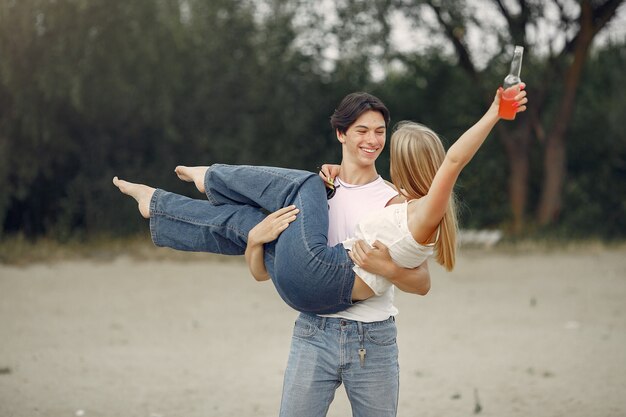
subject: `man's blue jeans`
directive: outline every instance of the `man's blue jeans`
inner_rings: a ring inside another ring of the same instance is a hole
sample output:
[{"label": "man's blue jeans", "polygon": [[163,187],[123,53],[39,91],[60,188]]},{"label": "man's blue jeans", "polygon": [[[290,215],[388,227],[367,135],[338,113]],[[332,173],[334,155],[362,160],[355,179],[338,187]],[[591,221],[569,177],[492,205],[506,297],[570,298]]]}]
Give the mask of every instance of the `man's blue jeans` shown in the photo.
[{"label": "man's blue jeans", "polygon": [[272,167],[250,166],[234,166],[215,164],[208,169],[205,176],[205,189],[207,200],[198,200],[156,189],[150,204],[150,228],[154,244],[180,250],[201,251],[230,255],[242,255],[246,248],[248,232],[271,212],[292,204],[301,209],[296,219],[274,242],[265,245],[265,265],[279,294],[288,305],[299,311],[321,314],[339,312],[352,305],[351,296],[354,279],[353,264],[342,245],[327,247],[328,216],[326,195],[323,183],[316,174],[304,171]]},{"label": "man's blue jeans", "polygon": [[[398,350],[396,340],[397,331],[393,317],[381,322],[365,323],[337,318],[328,318],[302,313],[297,319],[294,329],[290,354],[284,380],[280,417],[322,417],[326,415],[337,388],[343,383],[352,407],[353,417],[396,417],[398,400],[399,382]],[[362,361],[359,355],[359,349],[365,349],[365,355]]]}]

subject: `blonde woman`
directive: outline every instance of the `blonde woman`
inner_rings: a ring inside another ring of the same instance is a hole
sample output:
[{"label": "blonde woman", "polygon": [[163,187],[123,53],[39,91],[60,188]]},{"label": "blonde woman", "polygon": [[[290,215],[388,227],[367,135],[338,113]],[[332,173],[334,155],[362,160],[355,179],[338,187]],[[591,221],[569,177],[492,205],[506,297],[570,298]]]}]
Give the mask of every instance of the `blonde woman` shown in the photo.
[{"label": "blonde woman", "polygon": [[[493,102],[483,117],[460,137],[446,153],[439,138],[431,129],[413,122],[401,122],[391,136],[391,179],[399,193],[385,208],[361,220],[354,238],[333,247],[327,246],[328,218],[325,187],[318,176],[310,172],[271,167],[214,165],[207,167],[177,167],[177,173],[181,179],[193,182],[200,191],[206,194],[208,201],[194,200],[158,189],[113,179],[122,192],[136,198],[143,217],[149,217],[152,237],[155,244],[181,250],[197,250],[225,254],[245,254],[252,275],[259,281],[271,279],[284,301],[296,310],[309,313],[326,314],[344,310],[354,303],[383,292],[391,284],[385,278],[368,272],[361,267],[359,239],[375,246],[377,240],[387,246],[393,261],[403,268],[416,268],[434,254],[437,261],[448,270],[454,268],[457,226],[453,188],[461,171],[478,150],[499,119],[498,110],[502,89],[498,89]],[[525,111],[527,100],[523,83],[516,98],[517,113]],[[428,282],[422,290],[428,292]]]}]

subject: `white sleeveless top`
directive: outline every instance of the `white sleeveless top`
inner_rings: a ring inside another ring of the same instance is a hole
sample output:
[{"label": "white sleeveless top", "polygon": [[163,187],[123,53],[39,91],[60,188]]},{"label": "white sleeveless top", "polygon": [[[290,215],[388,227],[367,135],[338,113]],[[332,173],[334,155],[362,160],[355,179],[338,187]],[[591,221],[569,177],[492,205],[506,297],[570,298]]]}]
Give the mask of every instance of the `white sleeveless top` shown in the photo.
[{"label": "white sleeveless top", "polygon": [[[342,242],[346,249],[351,250],[356,240],[364,240],[371,245],[378,240],[388,247],[392,258],[397,265],[406,268],[416,268],[434,253],[434,244],[423,245],[415,241],[408,227],[407,207],[410,202],[399,204],[392,204],[381,210],[377,210],[362,218],[355,230],[355,236]],[[388,280],[381,276],[366,271],[355,265],[353,269],[358,276],[373,290],[376,295],[380,295],[389,289],[392,285]]]}]

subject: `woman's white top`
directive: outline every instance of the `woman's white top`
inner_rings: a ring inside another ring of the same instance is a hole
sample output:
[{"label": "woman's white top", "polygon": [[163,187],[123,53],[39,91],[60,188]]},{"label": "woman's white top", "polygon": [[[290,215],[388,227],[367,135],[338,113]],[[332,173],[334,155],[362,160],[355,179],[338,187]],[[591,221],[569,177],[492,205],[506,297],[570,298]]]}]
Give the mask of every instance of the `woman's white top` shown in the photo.
[{"label": "woman's white top", "polygon": [[[423,245],[415,241],[408,227],[407,207],[410,202],[415,200],[403,203],[390,205],[381,210],[377,210],[362,218],[355,230],[355,236],[342,242],[346,249],[351,250],[356,240],[364,240],[371,245],[377,240],[389,248],[390,254],[394,262],[398,265],[405,268],[416,268],[434,253],[434,244]],[[388,280],[381,276],[366,271],[355,264],[353,271],[378,295],[388,290],[392,285]]]}]

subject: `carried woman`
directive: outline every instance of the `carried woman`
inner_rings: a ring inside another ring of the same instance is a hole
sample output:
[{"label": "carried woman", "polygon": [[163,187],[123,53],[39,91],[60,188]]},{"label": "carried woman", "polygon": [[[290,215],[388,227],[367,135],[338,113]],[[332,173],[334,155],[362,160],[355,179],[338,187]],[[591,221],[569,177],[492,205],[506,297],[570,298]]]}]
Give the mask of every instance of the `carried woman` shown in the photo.
[{"label": "carried woman", "polygon": [[[360,221],[355,237],[333,247],[327,246],[328,219],[326,193],[323,181],[314,173],[277,167],[213,165],[209,167],[177,167],[177,173],[181,179],[194,182],[198,190],[206,194],[207,200],[198,200],[114,178],[114,183],[121,191],[137,199],[140,213],[149,220],[154,244],[180,250],[202,251],[228,255],[245,255],[252,274],[258,281],[271,278],[282,299],[294,309],[304,312],[326,314],[344,310],[354,303],[380,293],[390,284],[385,278],[369,273],[354,263],[348,251],[357,239],[365,239],[371,246],[377,239],[387,246],[393,261],[404,268],[415,268],[434,253],[438,262],[448,270],[454,268],[457,226],[453,189],[460,173],[478,150],[500,118],[497,112],[503,89],[498,89],[492,104],[482,118],[468,130],[445,152],[440,139],[431,129],[413,122],[400,122],[391,137],[390,174],[398,194],[386,208]],[[523,83],[515,98],[517,112],[525,112],[527,100]]]}]

